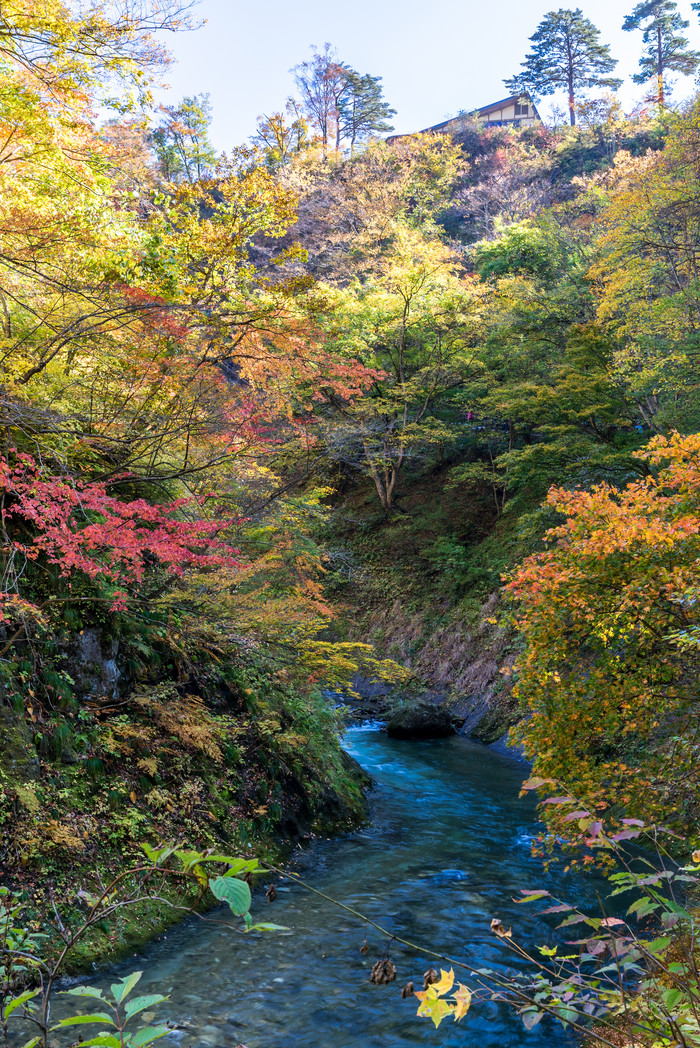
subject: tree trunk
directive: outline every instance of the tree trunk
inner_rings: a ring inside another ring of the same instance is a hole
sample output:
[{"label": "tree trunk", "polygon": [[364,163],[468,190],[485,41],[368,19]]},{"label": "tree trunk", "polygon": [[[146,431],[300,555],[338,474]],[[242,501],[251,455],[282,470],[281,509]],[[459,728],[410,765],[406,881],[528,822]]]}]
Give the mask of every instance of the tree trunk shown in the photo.
[{"label": "tree trunk", "polygon": [[660,106],[664,107],[663,59],[662,38],[661,26],[657,26],[657,101]]},{"label": "tree trunk", "polygon": [[567,37],[568,71],[567,75],[568,83],[568,99],[570,118],[570,123],[572,127],[576,124],[575,102],[574,91],[574,66],[571,45],[571,40]]}]

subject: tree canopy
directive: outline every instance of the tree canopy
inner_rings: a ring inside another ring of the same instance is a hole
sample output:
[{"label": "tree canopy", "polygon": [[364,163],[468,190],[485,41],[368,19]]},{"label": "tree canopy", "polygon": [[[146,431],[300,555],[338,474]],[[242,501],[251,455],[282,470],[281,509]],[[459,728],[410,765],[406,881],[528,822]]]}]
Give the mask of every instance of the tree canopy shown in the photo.
[{"label": "tree canopy", "polygon": [[527,89],[533,96],[553,94],[563,88],[567,93],[570,121],[573,126],[576,122],[576,101],[579,90],[595,87],[617,88],[622,82],[619,78],[607,76],[617,65],[617,60],[612,58],[609,46],[600,42],[600,32],[579,8],[548,12],[530,39],[533,46],[522,64],[522,71],[505,82],[507,87],[514,92]]},{"label": "tree canopy", "polygon": [[688,38],[681,32],[689,27],[689,22],[683,19],[674,0],[642,0],[625,19],[622,28],[626,31],[641,30],[645,47],[639,59],[639,72],[632,77],[635,83],[643,84],[652,78],[656,78],[656,100],[660,106],[665,103],[665,87],[664,78],[667,71],[673,71],[692,76],[700,63],[700,52],[690,49]]}]

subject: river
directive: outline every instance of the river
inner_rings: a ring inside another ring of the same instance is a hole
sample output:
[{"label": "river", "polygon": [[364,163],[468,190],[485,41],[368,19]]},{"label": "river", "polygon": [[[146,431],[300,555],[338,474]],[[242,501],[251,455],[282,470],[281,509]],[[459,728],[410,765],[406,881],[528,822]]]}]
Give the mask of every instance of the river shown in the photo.
[{"label": "river", "polygon": [[[593,889],[581,879],[544,873],[530,846],[538,828],[533,799],[518,797],[526,766],[463,738],[418,742],[390,740],[374,726],[367,725],[349,730],[345,746],[374,778],[370,826],[341,838],[316,843],[303,865],[303,879],[413,942],[429,945],[479,967],[507,969],[513,959],[490,930],[491,918],[498,917],[527,944],[551,940],[552,918],[535,917],[536,906],[517,906],[512,900],[522,888],[546,887],[581,902]],[[437,1031],[429,1020],[416,1018],[417,999],[401,1000],[400,987],[411,978],[420,989],[427,960],[395,946],[389,952],[398,970],[396,982],[380,987],[368,983],[372,963],[384,954],[385,940],[369,928],[367,954],[361,953],[364,929],[332,905],[287,881],[278,884],[278,899],[268,905],[260,893],[254,897],[253,917],[286,925],[288,931],[243,936],[197,919],[189,919],[122,969],[145,968],[139,992],[169,992],[171,1000],[157,1015],[177,1022],[181,1029],[160,1044],[177,1043],[182,1048],[322,1048],[404,1048],[408,1046],[503,1048],[540,1048],[571,1043],[564,1029],[545,1020],[530,1033],[507,1007],[489,1003],[477,1005],[459,1025],[446,1019]]]}]

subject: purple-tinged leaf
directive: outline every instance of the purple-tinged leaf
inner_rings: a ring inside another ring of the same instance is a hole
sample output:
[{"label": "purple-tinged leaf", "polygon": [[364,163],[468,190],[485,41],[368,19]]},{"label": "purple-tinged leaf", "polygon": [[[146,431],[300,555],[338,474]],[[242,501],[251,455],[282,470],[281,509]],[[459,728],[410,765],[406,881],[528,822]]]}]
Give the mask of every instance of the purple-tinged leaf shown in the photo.
[{"label": "purple-tinged leaf", "polygon": [[612,841],[617,842],[638,838],[641,834],[641,830],[625,830],[612,836]]}]

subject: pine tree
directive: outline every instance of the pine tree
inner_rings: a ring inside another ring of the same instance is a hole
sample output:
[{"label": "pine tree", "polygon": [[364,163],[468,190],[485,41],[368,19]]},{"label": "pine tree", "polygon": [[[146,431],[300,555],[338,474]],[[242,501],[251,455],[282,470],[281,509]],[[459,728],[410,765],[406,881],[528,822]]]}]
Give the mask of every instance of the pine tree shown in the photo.
[{"label": "pine tree", "polygon": [[340,106],[340,138],[349,142],[352,154],[357,142],[377,134],[385,133],[394,129],[390,120],[397,112],[384,100],[380,77],[374,77],[369,74],[361,75],[352,70],[348,70],[349,92],[342,98]]},{"label": "pine tree", "polygon": [[618,61],[611,57],[609,47],[599,41],[600,32],[589,19],[585,18],[581,10],[562,9],[547,13],[530,40],[534,45],[522,65],[523,72],[504,82],[511,92],[527,91],[532,95],[551,95],[562,88],[567,91],[571,125],[576,124],[575,107],[575,95],[578,90],[593,87],[618,88],[622,81],[605,75],[613,70]]},{"label": "pine tree", "polygon": [[626,18],[622,27],[624,31],[641,30],[645,47],[639,61],[640,72],[633,76],[634,83],[643,84],[655,76],[657,84],[657,101],[659,105],[664,105],[664,75],[668,69],[685,74],[693,74],[700,62],[700,53],[688,48],[689,41],[681,32],[690,25],[682,17],[674,0],[642,0]]}]

